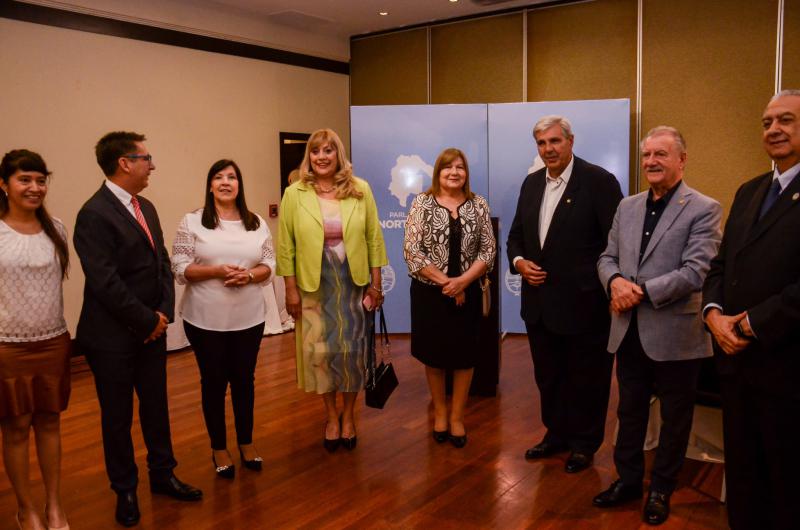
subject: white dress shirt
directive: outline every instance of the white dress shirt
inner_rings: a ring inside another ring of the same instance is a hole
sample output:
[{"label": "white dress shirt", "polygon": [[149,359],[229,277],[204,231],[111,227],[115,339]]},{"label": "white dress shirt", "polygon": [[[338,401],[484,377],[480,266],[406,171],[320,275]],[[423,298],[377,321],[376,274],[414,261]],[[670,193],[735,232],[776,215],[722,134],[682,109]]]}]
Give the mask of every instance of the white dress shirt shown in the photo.
[{"label": "white dress shirt", "polygon": [[[543,247],[552,219],[555,210],[565,190],[570,179],[574,164],[574,155],[560,176],[553,178],[548,169],[546,169],[545,178],[545,190],[542,199],[539,216],[539,234],[540,246]],[[515,266],[518,261],[524,257],[520,256],[515,256],[511,264]]]},{"label": "white dress shirt", "polygon": [[134,218],[135,220],[136,216],[135,211],[131,201],[133,196],[121,187],[110,180],[106,179],[105,184],[108,189],[116,196]]},{"label": "white dress shirt", "polygon": [[563,171],[558,177],[552,177],[548,169],[546,170],[545,189],[540,210],[539,223],[539,234],[540,244],[543,248],[552,218],[555,210],[562,196],[570,178],[574,163],[574,156]]}]

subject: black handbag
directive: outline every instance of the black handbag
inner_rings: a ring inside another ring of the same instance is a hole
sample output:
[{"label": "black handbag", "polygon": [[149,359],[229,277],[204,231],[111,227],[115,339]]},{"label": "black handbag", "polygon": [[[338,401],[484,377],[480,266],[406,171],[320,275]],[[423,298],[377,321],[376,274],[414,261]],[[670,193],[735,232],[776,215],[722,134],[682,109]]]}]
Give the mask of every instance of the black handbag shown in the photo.
[{"label": "black handbag", "polygon": [[[383,409],[389,397],[399,383],[390,358],[390,346],[383,308],[381,307],[377,312],[379,316],[379,340],[375,328],[375,312],[371,312],[371,318],[368,317],[368,348],[366,362],[367,366],[365,400],[367,407]],[[377,358],[379,349],[381,353],[381,358],[379,364]]]}]

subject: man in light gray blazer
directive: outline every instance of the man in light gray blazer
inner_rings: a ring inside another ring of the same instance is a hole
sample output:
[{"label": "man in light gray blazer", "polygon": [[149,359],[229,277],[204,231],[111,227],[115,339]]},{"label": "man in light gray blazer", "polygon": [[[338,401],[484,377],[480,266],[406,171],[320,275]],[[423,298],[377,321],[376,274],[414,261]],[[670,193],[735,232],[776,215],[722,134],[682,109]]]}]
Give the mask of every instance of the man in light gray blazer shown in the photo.
[{"label": "man in light gray blazer", "polygon": [[641,143],[642,170],[650,185],[650,190],[622,200],[616,212],[606,249],[598,260],[598,273],[610,296],[612,317],[608,351],[617,354],[617,375],[619,387],[619,432],[614,454],[615,464],[620,478],[592,500],[595,506],[608,507],[641,498],[644,469],[643,447],[646,434],[651,394],[659,397],[663,423],[651,475],[650,490],[642,518],[648,524],[662,524],[669,516],[669,500],[684,458],[692,422],[696,385],[702,358],[712,356],[710,336],[705,331],[701,315],[702,285],[720,243],[721,208],[718,202],[692,189],[682,181],[686,159],[685,140],[673,127],[660,126],[650,131]]}]

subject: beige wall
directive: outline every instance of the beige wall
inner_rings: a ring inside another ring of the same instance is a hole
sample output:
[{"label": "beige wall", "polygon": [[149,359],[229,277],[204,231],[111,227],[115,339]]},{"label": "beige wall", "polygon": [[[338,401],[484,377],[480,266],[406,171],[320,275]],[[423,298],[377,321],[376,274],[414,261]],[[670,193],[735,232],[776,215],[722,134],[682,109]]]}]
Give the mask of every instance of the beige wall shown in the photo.
[{"label": "beige wall", "polygon": [[[54,174],[47,200],[51,213],[65,221],[71,236],[78,209],[104,180],[94,159],[93,146],[109,130],[132,130],[146,134],[156,168],[144,195],[156,203],[167,243],[171,245],[178,222],[184,213],[202,205],[206,172],[215,160],[225,157],[235,159],[242,169],[249,206],[266,218],[268,204],[280,201],[278,131],[309,132],[320,127],[333,127],[347,141],[349,135],[348,76],[211,53],[0,19],[0,70],[3,74],[0,102],[0,151],[23,147],[41,152]],[[65,287],[65,312],[71,331],[76,325],[82,297],[83,276],[76,255],[72,249],[73,266]],[[275,234],[275,220],[268,221]]]}]

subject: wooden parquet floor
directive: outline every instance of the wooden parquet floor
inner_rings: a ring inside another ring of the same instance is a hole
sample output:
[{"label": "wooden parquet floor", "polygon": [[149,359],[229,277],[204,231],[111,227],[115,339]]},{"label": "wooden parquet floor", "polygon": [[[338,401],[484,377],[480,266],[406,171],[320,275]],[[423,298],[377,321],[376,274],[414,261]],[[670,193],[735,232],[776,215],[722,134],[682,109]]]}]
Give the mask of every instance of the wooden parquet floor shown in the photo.
[{"label": "wooden parquet floor", "polygon": [[[591,498],[615,479],[611,446],[616,406],[616,387],[612,392],[606,438],[592,468],[573,476],[563,472],[563,457],[526,463],[522,453],[543,435],[526,336],[508,336],[503,344],[501,380],[497,398],[471,398],[466,423],[470,442],[461,450],[432,441],[429,399],[422,366],[410,356],[408,336],[393,336],[392,348],[400,385],[383,411],[366,408],[359,398],[358,446],[352,453],[341,449],[330,455],[321,447],[324,417],[320,398],[296,389],[292,333],[264,338],[256,376],[255,442],[265,460],[262,474],[238,467],[235,481],[215,478],[200,406],[199,377],[193,354],[187,350],[171,354],[168,362],[171,420],[174,448],[179,465],[175,472],[181,479],[203,489],[205,498],[199,503],[182,503],[148,493],[144,447],[137,422],[133,428],[140,473],[141,529],[197,530],[208,529],[475,529],[627,529],[644,527],[638,505],[602,510],[592,507]],[[118,528],[113,519],[115,500],[104,472],[98,408],[92,376],[84,362],[73,366],[73,389],[69,409],[63,414],[63,497],[72,530]],[[724,505],[717,501],[722,479],[721,466],[687,460],[665,529],[711,529],[727,527]],[[0,529],[13,529],[16,503],[4,471],[0,475]],[[36,494],[43,504],[41,481],[32,455],[32,477]],[[236,450],[229,407],[229,447]]]}]

